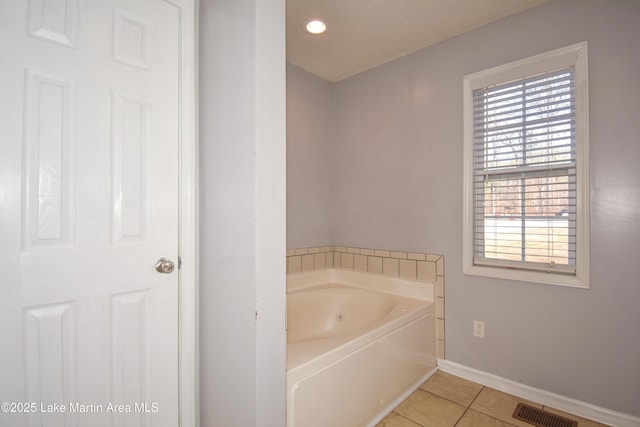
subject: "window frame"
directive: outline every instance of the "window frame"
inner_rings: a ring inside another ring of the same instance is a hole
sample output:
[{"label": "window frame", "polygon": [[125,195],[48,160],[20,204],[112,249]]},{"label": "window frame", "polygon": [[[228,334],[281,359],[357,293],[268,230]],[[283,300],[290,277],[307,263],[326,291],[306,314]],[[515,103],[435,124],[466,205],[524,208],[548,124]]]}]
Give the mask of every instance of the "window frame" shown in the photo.
[{"label": "window frame", "polygon": [[[467,75],[463,77],[464,185],[463,262],[463,274],[546,284],[585,288],[589,288],[589,134],[587,41],[572,45]],[[575,275],[549,271],[533,271],[525,268],[525,261],[516,261],[509,267],[474,264],[473,248],[474,244],[473,216],[474,212],[473,192],[474,128],[473,113],[473,90],[518,80],[570,66],[574,66],[575,80],[576,108],[576,263]]]}]

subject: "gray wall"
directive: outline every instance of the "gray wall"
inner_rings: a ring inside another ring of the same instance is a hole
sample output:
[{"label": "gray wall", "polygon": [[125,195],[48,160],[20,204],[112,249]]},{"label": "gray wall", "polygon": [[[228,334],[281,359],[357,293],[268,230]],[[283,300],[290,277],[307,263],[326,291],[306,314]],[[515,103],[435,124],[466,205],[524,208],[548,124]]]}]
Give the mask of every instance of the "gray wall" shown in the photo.
[{"label": "gray wall", "polygon": [[[638,388],[640,381],[640,265],[636,251],[640,242],[640,95],[640,2],[617,0],[558,0],[476,30],[355,76],[333,85],[331,102],[333,141],[332,230],[333,244],[445,254],[447,359],[476,369],[624,413],[640,416]],[[467,276],[462,274],[463,169],[462,84],[463,75],[585,40],[589,42],[591,205],[591,288],[587,290]],[[486,339],[472,337],[473,319],[486,321]]]},{"label": "gray wall", "polygon": [[287,248],[299,248],[328,245],[332,244],[331,229],[331,163],[332,159],[331,138],[331,84],[292,65],[287,63],[287,227]]},{"label": "gray wall", "polygon": [[199,354],[200,372],[200,420],[202,426],[281,426],[285,424],[286,389],[285,385],[286,340],[285,323],[285,144],[285,71],[284,0],[200,0],[199,44],[200,200]]}]

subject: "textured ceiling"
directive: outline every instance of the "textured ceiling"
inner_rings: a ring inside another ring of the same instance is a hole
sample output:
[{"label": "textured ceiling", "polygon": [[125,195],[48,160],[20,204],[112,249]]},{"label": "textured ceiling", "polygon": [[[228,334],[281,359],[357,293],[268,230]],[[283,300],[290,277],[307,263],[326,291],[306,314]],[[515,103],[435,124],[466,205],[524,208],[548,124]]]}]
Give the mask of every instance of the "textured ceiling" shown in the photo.
[{"label": "textured ceiling", "polygon": [[[287,0],[287,61],[330,82],[337,81],[431,45],[543,3],[550,0]],[[309,35],[302,28],[309,18],[320,18],[327,22],[328,29],[323,35]]]}]

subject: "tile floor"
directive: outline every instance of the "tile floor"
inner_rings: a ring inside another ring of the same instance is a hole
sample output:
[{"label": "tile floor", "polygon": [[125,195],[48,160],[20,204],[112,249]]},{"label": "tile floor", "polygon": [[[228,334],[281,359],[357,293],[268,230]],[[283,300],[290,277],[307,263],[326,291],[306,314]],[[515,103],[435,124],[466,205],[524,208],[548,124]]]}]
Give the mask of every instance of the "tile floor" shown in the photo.
[{"label": "tile floor", "polygon": [[605,425],[572,415],[519,398],[443,372],[439,370],[415,392],[397,407],[383,420],[376,427],[483,427],[488,426],[495,427],[516,426],[529,427],[533,425],[516,420],[511,416],[518,402],[523,402],[535,407],[541,408],[565,417],[577,420],[580,427],[601,427]]}]

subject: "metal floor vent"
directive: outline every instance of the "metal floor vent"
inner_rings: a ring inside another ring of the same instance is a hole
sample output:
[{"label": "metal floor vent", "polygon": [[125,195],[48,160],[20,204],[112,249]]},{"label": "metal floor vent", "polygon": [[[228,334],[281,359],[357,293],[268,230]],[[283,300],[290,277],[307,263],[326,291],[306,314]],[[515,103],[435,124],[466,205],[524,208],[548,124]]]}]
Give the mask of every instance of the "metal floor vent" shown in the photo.
[{"label": "metal floor vent", "polygon": [[532,424],[538,427],[577,427],[578,425],[577,421],[562,417],[554,414],[519,402],[513,414],[513,418]]}]

